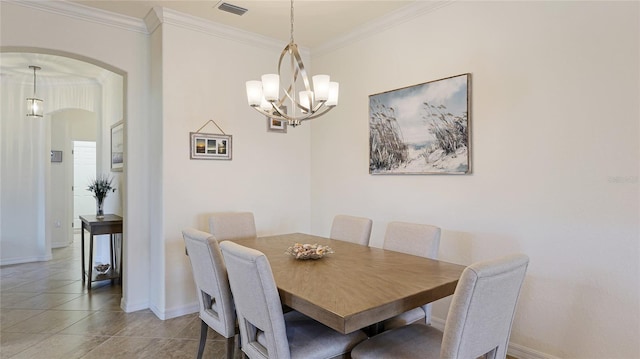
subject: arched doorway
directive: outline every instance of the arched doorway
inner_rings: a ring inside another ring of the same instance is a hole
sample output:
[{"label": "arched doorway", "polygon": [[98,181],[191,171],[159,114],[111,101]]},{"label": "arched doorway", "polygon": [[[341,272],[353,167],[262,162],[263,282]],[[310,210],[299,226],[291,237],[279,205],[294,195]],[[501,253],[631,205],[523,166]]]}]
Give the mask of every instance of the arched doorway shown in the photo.
[{"label": "arched doorway", "polygon": [[[59,182],[53,183],[54,173],[50,156],[54,144],[61,146],[53,138],[55,120],[71,109],[95,114],[96,173],[110,173],[110,125],[125,120],[125,77],[122,72],[96,61],[79,56],[41,49],[28,49],[2,48],[0,52],[2,80],[2,93],[0,133],[0,173],[2,184],[0,191],[0,245],[2,249],[0,256],[0,265],[50,259],[54,232],[64,227],[71,227],[73,216],[65,215],[53,203],[54,193],[69,191],[69,182],[63,182],[64,189],[59,187]],[[27,66],[34,65],[42,68],[37,74],[37,95],[44,100],[45,114],[44,118],[26,118],[25,98],[33,92],[33,74]],[[119,186],[123,190],[106,205],[109,212],[123,214],[124,186]],[[73,125],[68,125],[63,147],[68,145],[72,137]],[[112,173],[116,184],[124,183],[125,172]],[[62,151],[62,161],[72,159],[69,147]],[[65,197],[70,201],[74,198],[70,195]]]}]

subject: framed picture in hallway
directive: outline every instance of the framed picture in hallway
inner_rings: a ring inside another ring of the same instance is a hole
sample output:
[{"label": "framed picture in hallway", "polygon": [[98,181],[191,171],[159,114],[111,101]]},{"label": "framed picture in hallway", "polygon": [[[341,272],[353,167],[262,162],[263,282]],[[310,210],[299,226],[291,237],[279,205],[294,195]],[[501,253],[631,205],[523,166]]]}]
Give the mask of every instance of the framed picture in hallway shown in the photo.
[{"label": "framed picture in hallway", "polygon": [[123,171],[124,163],[124,122],[120,121],[111,126],[111,172],[119,172]]},{"label": "framed picture in hallway", "polygon": [[470,102],[471,94],[471,74],[467,73],[450,77],[376,94],[369,96],[369,142],[370,146],[369,167],[369,174],[471,174]]}]

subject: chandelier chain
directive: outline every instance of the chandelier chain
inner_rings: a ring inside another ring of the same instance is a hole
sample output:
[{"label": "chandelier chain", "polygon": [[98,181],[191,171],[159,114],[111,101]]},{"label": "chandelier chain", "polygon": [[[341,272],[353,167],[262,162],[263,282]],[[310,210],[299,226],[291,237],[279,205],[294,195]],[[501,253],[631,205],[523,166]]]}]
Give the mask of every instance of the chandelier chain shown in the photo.
[{"label": "chandelier chain", "polygon": [[290,43],[293,44],[294,42],[294,9],[293,0],[291,0],[290,5],[290,17],[291,21],[290,22]]},{"label": "chandelier chain", "polygon": [[33,89],[34,98],[36,94],[36,68],[34,65],[33,70],[34,75],[33,78],[33,84],[34,82],[33,86],[34,90]]}]

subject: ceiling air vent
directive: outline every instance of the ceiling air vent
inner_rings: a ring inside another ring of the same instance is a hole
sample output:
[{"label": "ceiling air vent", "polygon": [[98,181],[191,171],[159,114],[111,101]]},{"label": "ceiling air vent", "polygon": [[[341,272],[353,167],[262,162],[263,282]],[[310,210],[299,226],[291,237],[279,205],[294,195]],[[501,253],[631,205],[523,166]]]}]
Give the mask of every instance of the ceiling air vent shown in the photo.
[{"label": "ceiling air vent", "polygon": [[244,8],[224,2],[222,4],[218,6],[218,9],[234,14],[238,15],[242,15],[249,10]]}]

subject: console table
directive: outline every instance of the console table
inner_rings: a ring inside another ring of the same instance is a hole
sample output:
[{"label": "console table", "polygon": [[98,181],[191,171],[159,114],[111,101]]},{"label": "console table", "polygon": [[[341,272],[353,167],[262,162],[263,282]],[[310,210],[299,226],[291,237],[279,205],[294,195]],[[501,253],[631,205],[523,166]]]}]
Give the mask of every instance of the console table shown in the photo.
[{"label": "console table", "polygon": [[[118,254],[115,250],[116,242],[116,234],[120,234],[119,238],[122,239],[122,234],[123,220],[121,216],[110,214],[105,214],[103,218],[97,218],[96,215],[83,215],[79,216],[82,223],[81,234],[82,278],[83,284],[87,280],[88,289],[91,290],[91,282],[107,280],[121,279],[122,265],[122,253],[123,243],[121,239],[120,244],[120,250]],[[110,269],[105,273],[94,272],[93,264],[94,250],[94,235],[105,235],[109,233],[110,243]],[[85,267],[85,231],[88,231],[90,235],[89,244],[89,254],[88,267]]]}]

